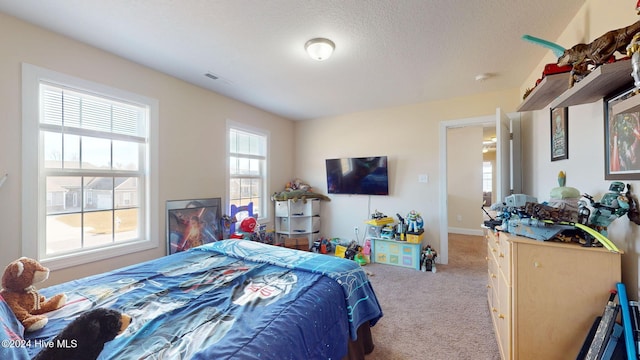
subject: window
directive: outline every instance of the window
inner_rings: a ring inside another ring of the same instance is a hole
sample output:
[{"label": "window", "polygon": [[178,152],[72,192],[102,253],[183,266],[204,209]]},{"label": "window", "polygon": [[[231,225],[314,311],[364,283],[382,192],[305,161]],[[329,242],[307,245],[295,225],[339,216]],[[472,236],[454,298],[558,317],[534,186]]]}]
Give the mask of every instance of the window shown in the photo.
[{"label": "window", "polygon": [[229,205],[243,206],[253,201],[254,214],[265,219],[267,212],[266,207],[268,202],[267,187],[267,156],[268,134],[262,131],[230,123],[228,127],[229,141],[228,151],[229,167]]},{"label": "window", "polygon": [[24,171],[23,254],[36,258],[51,268],[58,268],[84,263],[154,247],[158,244],[157,226],[150,226],[150,219],[157,219],[157,206],[150,205],[158,198],[152,195],[156,188],[152,169],[155,173],[155,119],[157,115],[158,101],[25,64],[23,68],[23,163]]},{"label": "window", "polygon": [[483,161],[483,170],[482,174],[483,182],[483,192],[491,192],[493,187],[492,170],[492,163],[489,161]]}]

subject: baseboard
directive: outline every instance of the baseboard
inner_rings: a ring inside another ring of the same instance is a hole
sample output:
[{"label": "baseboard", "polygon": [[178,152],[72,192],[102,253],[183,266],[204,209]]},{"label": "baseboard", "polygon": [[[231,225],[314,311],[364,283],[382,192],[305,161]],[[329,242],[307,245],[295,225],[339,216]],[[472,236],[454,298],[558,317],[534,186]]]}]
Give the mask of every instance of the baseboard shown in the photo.
[{"label": "baseboard", "polygon": [[483,234],[483,230],[481,229],[473,229],[461,228],[449,227],[448,230],[449,233],[459,234],[466,235],[471,235],[482,236]]}]

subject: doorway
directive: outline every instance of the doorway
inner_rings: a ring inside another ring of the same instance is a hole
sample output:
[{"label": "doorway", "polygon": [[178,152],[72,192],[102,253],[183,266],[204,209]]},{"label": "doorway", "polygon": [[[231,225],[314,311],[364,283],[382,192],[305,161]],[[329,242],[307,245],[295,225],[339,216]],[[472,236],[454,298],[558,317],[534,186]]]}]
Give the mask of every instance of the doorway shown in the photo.
[{"label": "doorway", "polygon": [[483,126],[493,124],[495,125],[496,121],[494,116],[486,116],[482,117],[444,121],[440,122],[440,147],[439,151],[440,155],[440,166],[439,170],[440,178],[440,194],[439,198],[440,210],[440,252],[441,260],[444,264],[448,263],[449,254],[448,239],[449,228],[448,189],[448,182],[449,178],[448,173],[450,166],[448,162],[448,137],[450,129],[462,128],[472,126]]},{"label": "doorway", "polygon": [[[449,219],[448,198],[449,194],[448,181],[448,172],[450,165],[448,161],[448,142],[447,137],[449,129],[461,128],[471,126],[495,126],[497,139],[496,143],[495,180],[496,184],[495,193],[492,197],[497,202],[513,191],[519,192],[521,181],[520,172],[519,127],[519,113],[512,118],[508,117],[498,108],[495,116],[487,116],[463,119],[443,121],[440,123],[439,174],[439,200],[440,226],[440,252],[441,260],[444,264],[448,263],[449,253],[448,243]],[[481,200],[478,200],[477,212],[481,212]],[[480,221],[476,234],[481,235]],[[483,171],[479,165],[478,172]]]}]

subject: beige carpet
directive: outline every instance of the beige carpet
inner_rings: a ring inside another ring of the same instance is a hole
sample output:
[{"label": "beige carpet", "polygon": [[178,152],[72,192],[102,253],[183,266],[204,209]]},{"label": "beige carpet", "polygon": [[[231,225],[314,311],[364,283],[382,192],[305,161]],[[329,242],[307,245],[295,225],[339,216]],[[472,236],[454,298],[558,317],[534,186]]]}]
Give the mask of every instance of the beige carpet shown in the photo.
[{"label": "beige carpet", "polygon": [[449,234],[449,264],[445,265],[437,264],[437,273],[421,272],[411,269],[381,264],[367,264],[365,269],[372,274],[370,280],[381,304],[384,316],[372,329],[375,345],[373,353],[367,356],[366,360],[412,360],[417,359],[450,360],[489,360],[500,359],[499,353],[490,318],[486,294],[487,264],[485,259],[486,251],[486,243],[483,237]]}]

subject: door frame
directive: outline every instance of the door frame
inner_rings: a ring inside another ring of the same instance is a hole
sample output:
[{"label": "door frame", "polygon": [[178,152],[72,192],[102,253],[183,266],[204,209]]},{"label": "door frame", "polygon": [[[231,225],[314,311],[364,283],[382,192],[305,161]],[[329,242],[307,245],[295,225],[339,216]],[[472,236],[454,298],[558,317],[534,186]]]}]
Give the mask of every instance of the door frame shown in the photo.
[{"label": "door frame", "polygon": [[448,264],[449,251],[448,242],[448,206],[447,202],[448,192],[448,188],[447,184],[448,178],[447,173],[448,169],[447,158],[447,130],[451,128],[458,128],[467,126],[490,125],[496,125],[496,114],[485,116],[461,119],[440,121],[439,137],[440,141],[439,148],[440,159],[439,160],[439,202],[440,224],[440,249],[439,253],[440,261],[444,264]]}]

